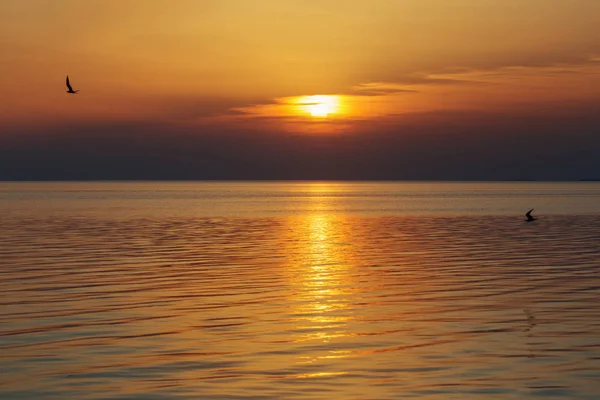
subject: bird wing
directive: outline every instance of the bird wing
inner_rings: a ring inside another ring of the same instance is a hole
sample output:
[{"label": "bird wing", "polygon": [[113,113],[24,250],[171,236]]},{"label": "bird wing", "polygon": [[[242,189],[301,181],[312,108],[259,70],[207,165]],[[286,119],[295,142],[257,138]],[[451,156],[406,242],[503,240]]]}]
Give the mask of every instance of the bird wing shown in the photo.
[{"label": "bird wing", "polygon": [[70,84],[69,79],[67,74],[66,81],[66,85],[71,92],[73,90]]},{"label": "bird wing", "polygon": [[530,210],[526,213],[527,218],[528,217],[532,216],[530,215],[531,213],[534,209],[532,209]]}]

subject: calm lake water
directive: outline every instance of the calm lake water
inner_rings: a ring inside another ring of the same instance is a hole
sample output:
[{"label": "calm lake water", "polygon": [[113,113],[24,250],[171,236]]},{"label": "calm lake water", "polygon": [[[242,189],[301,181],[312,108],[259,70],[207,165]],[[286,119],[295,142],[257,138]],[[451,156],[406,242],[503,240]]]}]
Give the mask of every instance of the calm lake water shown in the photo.
[{"label": "calm lake water", "polygon": [[[579,399],[600,399],[600,183],[343,183],[327,182],[269,183],[0,183],[0,399]],[[539,220],[525,224],[524,213],[532,207]]]}]

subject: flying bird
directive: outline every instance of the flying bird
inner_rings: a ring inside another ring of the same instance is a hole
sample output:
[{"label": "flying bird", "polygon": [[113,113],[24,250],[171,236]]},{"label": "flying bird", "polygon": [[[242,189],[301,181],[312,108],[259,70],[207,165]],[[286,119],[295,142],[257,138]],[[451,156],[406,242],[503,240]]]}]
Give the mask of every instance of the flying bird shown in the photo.
[{"label": "flying bird", "polygon": [[70,84],[69,78],[67,74],[66,79],[66,85],[68,89],[67,93],[74,94],[78,94],[76,93],[80,90],[73,90],[72,86]]},{"label": "flying bird", "polygon": [[531,214],[531,212],[535,209],[532,209],[530,210],[525,214],[527,219],[526,218],[526,222],[531,222],[536,220],[536,218],[534,218]]}]

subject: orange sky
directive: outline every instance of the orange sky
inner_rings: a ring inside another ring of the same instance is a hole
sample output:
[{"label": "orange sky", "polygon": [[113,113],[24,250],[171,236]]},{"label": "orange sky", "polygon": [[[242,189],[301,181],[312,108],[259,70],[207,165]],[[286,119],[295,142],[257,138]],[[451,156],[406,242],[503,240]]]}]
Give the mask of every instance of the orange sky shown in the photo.
[{"label": "orange sky", "polygon": [[[392,121],[417,113],[432,113],[456,110],[461,112],[547,109],[549,103],[554,113],[570,102],[598,101],[600,96],[600,2],[596,0],[371,0],[252,0],[4,0],[0,5],[0,75],[3,96],[0,101],[0,127],[78,123],[138,121],[187,127],[209,123],[286,126],[309,131],[316,125],[343,121],[342,129],[352,129],[353,121]],[[338,95],[336,108],[321,116],[313,117],[305,96]],[[65,94],[64,77],[68,72],[79,96]]]}]

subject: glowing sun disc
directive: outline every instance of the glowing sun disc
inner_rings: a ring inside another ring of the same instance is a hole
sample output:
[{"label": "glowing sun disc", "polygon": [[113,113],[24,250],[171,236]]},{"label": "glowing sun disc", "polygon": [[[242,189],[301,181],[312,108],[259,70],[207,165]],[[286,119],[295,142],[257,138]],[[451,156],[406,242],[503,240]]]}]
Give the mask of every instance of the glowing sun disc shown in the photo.
[{"label": "glowing sun disc", "polygon": [[299,99],[299,104],[303,110],[309,113],[313,117],[320,118],[324,118],[331,114],[337,113],[339,108],[339,101],[338,96],[328,95],[315,95],[313,96],[305,96]]}]

